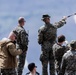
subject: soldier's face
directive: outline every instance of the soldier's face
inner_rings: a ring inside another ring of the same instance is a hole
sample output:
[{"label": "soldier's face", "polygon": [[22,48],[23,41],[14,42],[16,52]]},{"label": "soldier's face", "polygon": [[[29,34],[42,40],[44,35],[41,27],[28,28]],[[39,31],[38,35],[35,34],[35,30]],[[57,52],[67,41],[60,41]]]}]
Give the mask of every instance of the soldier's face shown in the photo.
[{"label": "soldier's face", "polygon": [[25,25],[25,21],[24,20],[21,24],[23,27]]},{"label": "soldier's face", "polygon": [[50,18],[46,18],[45,21],[45,23],[50,23]]},{"label": "soldier's face", "polygon": [[36,67],[34,67],[33,71],[36,72]]}]

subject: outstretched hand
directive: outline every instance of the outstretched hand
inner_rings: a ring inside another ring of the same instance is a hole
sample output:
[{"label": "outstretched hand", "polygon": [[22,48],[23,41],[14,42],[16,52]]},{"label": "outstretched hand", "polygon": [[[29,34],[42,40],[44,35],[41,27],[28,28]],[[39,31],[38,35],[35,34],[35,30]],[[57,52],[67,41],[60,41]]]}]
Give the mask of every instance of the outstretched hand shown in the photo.
[{"label": "outstretched hand", "polygon": [[63,16],[62,19],[63,20],[65,21],[67,18],[67,16]]}]

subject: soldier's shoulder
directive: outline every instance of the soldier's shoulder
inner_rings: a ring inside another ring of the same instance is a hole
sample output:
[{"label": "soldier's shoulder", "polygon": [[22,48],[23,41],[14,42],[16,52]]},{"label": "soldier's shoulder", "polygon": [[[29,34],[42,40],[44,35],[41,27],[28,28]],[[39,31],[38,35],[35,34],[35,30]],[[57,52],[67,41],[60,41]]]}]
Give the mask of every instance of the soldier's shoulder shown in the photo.
[{"label": "soldier's shoulder", "polygon": [[55,48],[59,48],[58,49],[62,47],[56,43],[52,46]]},{"label": "soldier's shoulder", "polygon": [[3,47],[6,47],[4,46],[9,47],[9,46],[14,47],[15,46],[13,42],[8,39],[3,39],[0,41],[0,45]]},{"label": "soldier's shoulder", "polygon": [[16,30],[12,30],[17,33],[25,32],[24,28],[23,28],[19,26],[14,29]]},{"label": "soldier's shoulder", "polygon": [[57,44],[58,43],[53,44],[53,48],[54,48],[58,45]]},{"label": "soldier's shoulder", "polygon": [[0,40],[0,46],[5,45],[6,41],[4,40]]},{"label": "soldier's shoulder", "polygon": [[7,38],[2,38],[4,39],[0,40],[0,44],[6,44],[11,40]]},{"label": "soldier's shoulder", "polygon": [[20,26],[18,26],[14,29],[17,30],[22,30],[24,29]]},{"label": "soldier's shoulder", "polygon": [[56,46],[58,44],[56,43],[52,46]]},{"label": "soldier's shoulder", "polygon": [[45,26],[44,25],[40,27],[38,31],[39,32],[44,31]]},{"label": "soldier's shoulder", "polygon": [[61,50],[61,46],[56,43],[56,44],[53,45],[53,51],[58,52],[62,51]]},{"label": "soldier's shoulder", "polygon": [[13,42],[11,41],[7,41],[7,46],[15,46]]},{"label": "soldier's shoulder", "polygon": [[68,50],[63,56],[63,57],[68,58],[69,55],[70,57],[71,51],[72,50]]},{"label": "soldier's shoulder", "polygon": [[46,27],[44,25],[40,27],[39,30],[42,30]]},{"label": "soldier's shoulder", "polygon": [[6,43],[9,45],[13,45],[13,42],[9,41],[11,42]]}]

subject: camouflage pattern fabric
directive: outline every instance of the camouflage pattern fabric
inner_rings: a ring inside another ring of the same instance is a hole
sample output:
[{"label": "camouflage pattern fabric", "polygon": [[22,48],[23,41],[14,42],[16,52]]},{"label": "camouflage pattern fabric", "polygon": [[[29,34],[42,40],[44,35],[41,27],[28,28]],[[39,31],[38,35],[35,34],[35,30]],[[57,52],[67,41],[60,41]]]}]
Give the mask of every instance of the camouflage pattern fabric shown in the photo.
[{"label": "camouflage pattern fabric", "polygon": [[48,64],[49,62],[49,72],[51,75],[55,75],[54,72],[55,74],[54,67],[54,58],[52,48],[51,49],[52,44],[48,42],[50,46],[47,46],[47,49],[44,45],[42,48],[42,53],[40,57],[40,61],[42,62],[42,75],[48,75],[48,70],[47,72]]},{"label": "camouflage pattern fabric", "polygon": [[62,46],[57,43],[56,42],[53,46],[53,51],[55,62],[55,68],[57,73],[59,73],[60,69],[60,68],[62,57],[67,50],[67,47],[66,46]]},{"label": "camouflage pattern fabric", "polygon": [[49,69],[50,73],[50,75],[55,75],[54,63],[54,59],[52,47],[55,42],[56,42],[57,32],[57,28],[58,28],[62,27],[65,23],[65,21],[60,21],[56,23],[54,24],[56,25],[53,25],[49,23],[50,24],[45,24],[45,26],[43,26],[39,29],[38,34],[39,32],[38,37],[38,42],[41,46],[42,54],[40,56],[40,60],[42,63],[42,75],[48,75],[48,70],[47,72],[48,66],[48,62],[50,67]]},{"label": "camouflage pattern fabric", "polygon": [[17,75],[16,70],[14,69],[0,69],[1,70],[0,75]]},{"label": "camouflage pattern fabric", "polygon": [[20,55],[19,56],[18,69],[18,75],[22,75],[23,70],[25,63],[26,54],[28,47],[28,35],[25,30],[22,26],[20,26],[16,27],[16,28],[13,32],[16,34],[17,38],[17,44],[16,45],[17,49],[22,49],[23,51],[24,52]]},{"label": "camouflage pattern fabric", "polygon": [[28,35],[25,30],[22,26],[18,26],[18,28],[17,26],[15,30],[12,31],[16,34],[16,36],[17,48],[19,48],[23,50],[24,49],[25,50],[28,45],[28,40],[29,42],[28,37]]},{"label": "camouflage pattern fabric", "polygon": [[26,51],[24,52],[20,55],[19,56],[18,65],[17,72],[18,70],[18,75],[22,75],[25,63],[26,55]]},{"label": "camouflage pattern fabric", "polygon": [[59,75],[76,75],[76,50],[70,50],[68,51],[66,52],[68,53],[65,53],[62,59],[61,67]]}]

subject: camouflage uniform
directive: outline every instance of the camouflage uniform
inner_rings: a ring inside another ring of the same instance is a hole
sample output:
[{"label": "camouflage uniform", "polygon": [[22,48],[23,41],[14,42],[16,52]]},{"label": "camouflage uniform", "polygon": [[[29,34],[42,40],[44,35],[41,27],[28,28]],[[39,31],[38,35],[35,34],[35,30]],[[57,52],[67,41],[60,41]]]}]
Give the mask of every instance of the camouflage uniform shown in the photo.
[{"label": "camouflage uniform", "polygon": [[48,70],[47,72],[48,66],[48,62],[49,64],[50,75],[55,75],[54,63],[54,59],[52,47],[55,42],[56,42],[57,32],[57,28],[58,28],[62,27],[65,23],[65,22],[63,19],[61,22],[60,20],[57,24],[56,22],[55,25],[53,25],[49,23],[50,24],[45,24],[45,26],[43,26],[39,29],[38,34],[39,32],[38,37],[38,43],[41,44],[42,54],[40,56],[40,60],[42,63],[42,75],[48,75]]},{"label": "camouflage uniform", "polygon": [[15,69],[1,69],[0,75],[17,75],[17,74]]},{"label": "camouflage uniform", "polygon": [[76,50],[71,50],[67,51],[67,53],[65,53],[62,59],[61,67],[60,74],[58,75],[76,75]]},{"label": "camouflage uniform", "polygon": [[55,68],[57,73],[59,73],[60,69],[61,62],[63,54],[68,50],[67,46],[63,46],[57,43],[56,42],[53,46],[53,51],[55,62]]},{"label": "camouflage uniform", "polygon": [[[75,48],[75,49],[72,49],[66,52],[63,57],[62,60],[60,71],[61,72],[57,75],[76,75],[76,50],[75,51],[76,48],[76,47]],[[75,40],[75,47],[76,46],[76,42]]]},{"label": "camouflage uniform", "polygon": [[17,40],[17,42],[16,46],[18,50],[19,48],[22,49],[23,52],[20,56],[19,54],[19,58],[18,62],[19,60],[18,65],[18,75],[22,75],[23,70],[25,63],[26,54],[28,47],[28,35],[25,30],[22,26],[20,26],[16,27],[16,28],[13,32],[16,34],[17,38],[16,42]]}]

